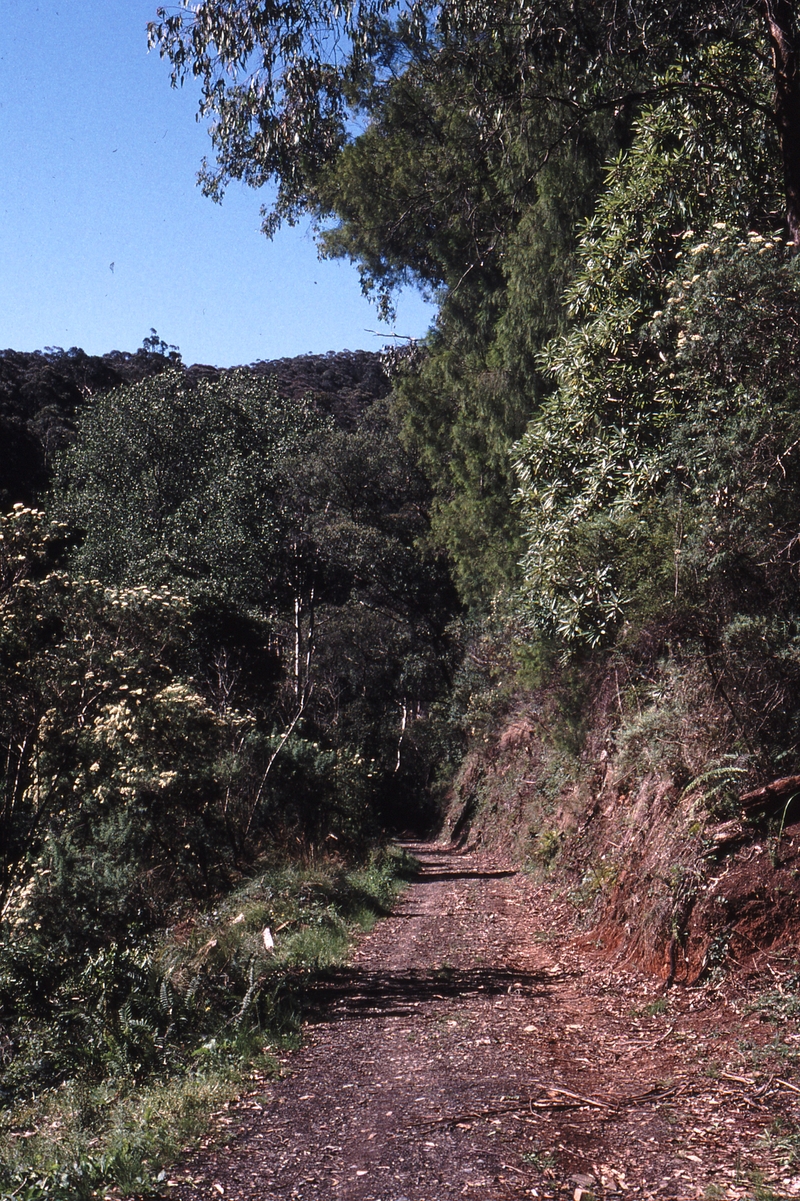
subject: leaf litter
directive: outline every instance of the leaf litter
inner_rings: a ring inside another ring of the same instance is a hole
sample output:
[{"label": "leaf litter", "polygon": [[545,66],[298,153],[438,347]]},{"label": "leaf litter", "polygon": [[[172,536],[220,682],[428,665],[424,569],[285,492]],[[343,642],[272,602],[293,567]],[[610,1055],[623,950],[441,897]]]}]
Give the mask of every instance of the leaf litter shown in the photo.
[{"label": "leaf litter", "polygon": [[663,982],[621,961],[578,927],[574,908],[550,889],[484,854],[422,844],[411,847],[423,869],[387,919],[362,940],[350,964],[319,981],[308,998],[304,1044],[282,1056],[281,1078],[256,1080],[251,1092],[218,1116],[203,1146],[174,1168],[163,1195],[178,1201],[223,1197],[235,1201],[427,1201],[470,1196],[480,1201],[630,1198],[683,1201],[705,1198],[762,1201],[800,1196],[800,1021],[792,1008],[764,1004],[765,983],[779,997],[794,965],[775,959],[756,973],[665,991]]}]

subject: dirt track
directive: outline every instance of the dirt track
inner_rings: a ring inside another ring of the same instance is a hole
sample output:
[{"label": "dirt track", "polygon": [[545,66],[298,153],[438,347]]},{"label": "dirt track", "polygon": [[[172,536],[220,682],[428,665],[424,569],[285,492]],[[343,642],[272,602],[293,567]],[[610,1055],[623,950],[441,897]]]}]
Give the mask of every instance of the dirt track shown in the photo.
[{"label": "dirt track", "polygon": [[[283,1058],[284,1075],[216,1117],[217,1148],[198,1153],[177,1170],[166,1195],[186,1201],[208,1198],[259,1201],[431,1201],[459,1196],[484,1201],[526,1197],[747,1198],[800,1196],[800,1169],[785,1169],[760,1137],[777,1120],[785,1125],[800,1116],[800,1033],[765,1021],[745,1003],[764,984],[664,991],[660,982],[624,969],[572,928],[575,910],[516,874],[477,855],[426,846],[412,848],[424,866],[422,876],[405,892],[394,913],[362,941],[350,967],[315,992],[304,1046]],[[754,1192],[754,1172],[774,1190]],[[782,1051],[764,1050],[777,1035]]]}]

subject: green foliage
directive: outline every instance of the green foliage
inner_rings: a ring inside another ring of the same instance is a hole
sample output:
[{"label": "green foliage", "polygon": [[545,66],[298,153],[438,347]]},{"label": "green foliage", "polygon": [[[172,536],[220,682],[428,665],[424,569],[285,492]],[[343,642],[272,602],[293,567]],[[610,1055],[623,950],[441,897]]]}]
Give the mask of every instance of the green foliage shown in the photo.
[{"label": "green foliage", "polygon": [[[424,126],[428,99],[435,106],[446,90],[468,80],[465,101],[451,105],[456,133],[471,125],[476,132],[468,142],[483,146],[495,167],[514,159],[517,131],[534,138],[542,123],[550,125],[549,145],[557,146],[601,111],[617,108],[620,116],[639,99],[643,83],[657,77],[681,51],[717,40],[761,50],[751,11],[735,4],[713,8],[689,4],[673,10],[649,6],[643,14],[612,5],[541,0],[521,8],[509,4],[416,0],[398,6],[383,0],[336,3],[320,0],[301,8],[279,4],[266,11],[253,0],[189,5],[187,0],[175,12],[162,8],[149,27],[149,41],[171,64],[173,86],[193,75],[201,84],[200,116],[208,118],[217,163],[204,169],[205,190],[218,199],[230,179],[240,179],[257,188],[274,179],[278,185],[274,208],[264,221],[269,232],[283,216],[291,220],[319,204],[320,181],[359,140],[357,118],[391,118],[398,93],[424,85],[418,125]],[[460,195],[464,163],[459,136],[441,137],[442,159],[451,165],[451,208],[459,225],[474,234],[469,256],[477,264],[488,223],[477,217],[479,203],[489,201],[488,188],[476,192],[473,205],[452,203]],[[712,63],[697,90],[730,82]],[[419,247],[400,229],[394,232],[404,247],[404,266]],[[697,83],[691,79],[682,88],[691,94]],[[746,94],[740,78],[736,92]]]},{"label": "green foliage", "polygon": [[[416,729],[445,683],[450,653],[443,634],[455,601],[441,557],[420,549],[427,527],[428,489],[398,440],[385,407],[376,404],[349,431],[335,426],[308,401],[280,399],[272,383],[242,371],[196,385],[178,372],[97,400],[85,409],[73,444],[61,460],[54,509],[84,531],[73,561],[76,569],[114,582],[180,585],[190,601],[188,667],[211,706],[227,720],[228,708],[250,713],[252,730],[232,715],[225,812],[233,828],[241,817],[241,833],[292,828],[304,843],[326,834],[331,820],[354,838],[359,805],[368,830],[367,801],[404,790],[412,808],[429,770]],[[344,802],[345,764],[370,764],[353,783],[354,797]],[[306,751],[312,744],[321,746],[322,758]]]},{"label": "green foliage", "polygon": [[[715,699],[703,662],[692,653],[683,656],[674,649],[629,683],[615,738],[619,766],[625,779],[633,782],[647,776],[670,778],[680,787],[701,777],[731,736],[726,714]],[[725,776],[732,779],[734,772]]]},{"label": "green foliage", "polygon": [[568,898],[575,908],[581,911],[590,911],[602,893],[613,888],[618,876],[619,870],[617,865],[603,855],[600,860],[592,866],[588,867],[578,883],[570,892]]},{"label": "green foliage", "polygon": [[[0,519],[0,678],[4,772],[0,813],[2,860],[0,887],[6,919],[14,908],[13,892],[38,873],[44,895],[57,878],[74,888],[72,917],[87,938],[94,920],[101,931],[118,904],[117,922],[124,923],[142,903],[142,880],[135,886],[129,877],[148,865],[155,871],[168,863],[185,885],[200,884],[216,857],[207,820],[218,792],[213,771],[222,743],[222,725],[189,683],[175,673],[175,661],[186,638],[186,605],[163,590],[110,588],[70,576],[57,562],[63,550],[63,527],[48,525],[40,513],[18,507],[10,517]],[[104,870],[98,870],[95,902],[94,861],[102,852]],[[88,910],[110,889],[93,919]],[[78,901],[82,879],[88,894]],[[183,850],[188,837],[193,843],[190,854]]]},{"label": "green foliage", "polygon": [[539,831],[536,837],[534,847],[534,854],[544,867],[550,867],[557,858],[561,850],[561,838],[558,831],[549,829]]},{"label": "green foliage", "polygon": [[[783,119],[793,103],[786,90],[795,68],[782,66],[781,45],[795,44],[791,28],[781,35],[744,4],[629,7],[543,0],[524,5],[384,0],[263,8],[250,0],[221,4],[205,0],[152,22],[149,39],[172,64],[174,85],[192,73],[202,84],[201,116],[210,118],[216,164],[205,167],[204,187],[218,199],[230,179],[278,186],[264,230],[308,212],[315,221],[323,254],[348,257],[358,265],[364,286],[388,313],[393,290],[410,282],[437,298],[441,309],[422,361],[397,385],[406,435],[433,488],[432,538],[450,554],[462,598],[482,607],[516,580],[520,550],[532,546],[525,568],[538,620],[569,642],[597,643],[611,638],[629,599],[605,561],[644,541],[640,523],[589,525],[589,515],[654,487],[649,451],[670,411],[647,377],[652,348],[641,330],[661,301],[679,233],[723,217],[744,227],[772,227],[797,206],[791,194],[792,135]],[[544,344],[563,328],[562,289],[571,279],[576,222],[590,215],[603,185],[601,166],[620,151],[597,215],[584,232],[579,268],[567,299],[580,323],[562,342],[551,342],[544,366],[557,380],[558,398],[535,417],[550,388],[536,359]],[[521,450],[524,539],[510,501],[513,479],[509,448],[535,418]],[[578,525],[601,550],[598,563],[571,541]]]},{"label": "green foliage", "polygon": [[[15,1053],[3,1076],[4,1108],[0,1137],[0,1189],[15,1196],[89,1198],[103,1185],[144,1192],[157,1186],[160,1171],[202,1127],[209,1112],[237,1090],[252,1067],[269,1069],[268,1046],[295,1037],[302,1018],[302,992],[313,977],[343,960],[354,934],[385,912],[415,864],[402,852],[385,852],[350,872],[327,860],[314,868],[276,867],[254,876],[213,910],[177,925],[172,933],[136,946],[113,942],[93,956],[66,965],[61,979],[54,982],[45,947],[37,947],[33,931],[19,930],[0,941],[0,998]],[[266,924],[275,932],[275,948],[268,952],[261,935]],[[31,1133],[24,1141],[8,1135],[20,1125]]]},{"label": "green foliage", "polygon": [[800,435],[800,410],[791,367],[796,351],[796,316],[800,299],[796,262],[779,239],[752,234],[746,240],[721,232],[695,255],[698,278],[675,288],[666,321],[673,347],[673,381],[683,413],[663,454],[664,471],[670,483],[667,494],[681,534],[674,561],[676,602],[694,608],[696,629],[703,639],[709,672],[717,680],[733,720],[751,751],[777,758],[798,745],[798,601],[794,562],[799,497],[793,466]]},{"label": "green foliage", "polygon": [[[515,578],[520,550],[516,515],[510,503],[512,479],[509,451],[539,403],[545,387],[534,356],[560,324],[562,286],[568,272],[576,219],[588,214],[601,179],[601,164],[614,142],[607,124],[599,120],[578,139],[552,153],[546,168],[537,163],[553,130],[545,119],[507,152],[501,166],[490,157],[498,151],[461,93],[466,81],[432,82],[425,77],[414,87],[406,75],[369,130],[342,159],[330,184],[332,198],[347,188],[347,204],[338,206],[339,224],[324,235],[326,248],[368,265],[368,285],[382,289],[394,282],[393,264],[409,260],[409,243],[421,255],[412,272],[427,284],[440,284],[440,310],[423,352],[402,362],[394,384],[405,439],[434,489],[431,538],[448,552],[461,597],[482,607]],[[387,192],[379,182],[389,161],[397,185]],[[442,146],[452,147],[458,166],[442,153]],[[410,213],[419,221],[419,231],[409,231]],[[375,191],[382,197],[382,212],[375,213]],[[435,110],[426,121],[420,115],[427,104]]]},{"label": "green foliage", "polygon": [[775,988],[767,990],[756,999],[747,1009],[756,1012],[765,1020],[773,1022],[776,1026],[783,1027],[788,1019],[796,1019],[800,1014],[800,981],[795,974],[778,981]]},{"label": "green foliage", "polygon": [[270,383],[243,371],[193,385],[184,373],[176,370],[94,399],[81,414],[77,438],[57,463],[54,514],[86,533],[74,561],[80,573],[114,583],[164,585],[186,592],[248,602],[276,589],[280,574],[287,516],[281,507],[287,485],[287,461],[313,435],[321,435],[327,424],[309,404],[281,398]]},{"label": "green foliage", "polygon": [[[508,454],[546,392],[534,357],[560,325],[562,288],[569,276],[575,222],[589,215],[602,181],[601,164],[626,141],[638,97],[644,88],[702,93],[704,78],[656,81],[679,45],[689,45],[708,36],[690,13],[649,12],[646,29],[611,5],[534,4],[525,6],[415,2],[397,7],[375,0],[354,4],[315,3],[302,11],[281,5],[266,13],[246,0],[160,15],[150,28],[150,43],[172,62],[174,84],[191,73],[202,81],[201,115],[212,118],[211,137],[218,162],[205,170],[204,187],[217,199],[231,178],[260,187],[272,179],[278,183],[274,208],[265,215],[265,231],[306,211],[316,219],[322,253],[353,259],[384,312],[390,311],[393,290],[410,282],[421,286],[443,305],[424,362],[398,386],[406,436],[435,492],[432,527],[435,543],[449,552],[463,599],[482,606],[516,578],[520,550],[518,520],[509,502],[514,480]],[[718,32],[734,27],[741,43],[740,22],[726,13]],[[726,73],[715,62],[706,72],[715,81]]]},{"label": "green foliage", "polygon": [[[0,1000],[4,1024],[4,1091],[9,1120],[36,1127],[34,1139],[9,1142],[0,1185],[22,1195],[89,1196],[105,1182],[142,1192],[233,1075],[271,1040],[295,1035],[308,980],[346,955],[354,925],[365,929],[385,910],[404,865],[386,857],[349,873],[336,864],[262,872],[226,901],[220,900],[262,852],[314,864],[331,848],[352,863],[380,833],[381,822],[429,819],[424,793],[433,760],[428,718],[451,664],[445,629],[453,602],[443,564],[415,546],[426,525],[427,489],[396,441],[387,413],[376,409],[348,432],[334,428],[306,403],[280,401],[265,383],[241,375],[198,387],[177,372],[87,405],[73,446],[62,460],[60,511],[83,524],[83,539],[71,558],[69,528],[21,506],[0,522],[0,689],[4,774],[0,818],[3,918],[0,930]],[[217,906],[186,939],[186,912],[217,900]],[[278,946],[270,953],[261,934],[271,923]]]},{"label": "green foliage", "polygon": [[683,790],[682,797],[690,795],[694,798],[696,806],[706,809],[712,817],[719,819],[732,818],[739,813],[738,797],[750,769],[748,764],[742,761],[742,757],[729,753],[707,763],[701,772],[689,782]]},{"label": "green foliage", "polygon": [[[214,708],[175,667],[189,654],[191,608],[184,601],[147,586],[115,587],[74,578],[54,564],[63,548],[63,528],[46,524],[41,514],[20,508],[2,522],[0,545],[0,637],[4,756],[2,827],[3,868],[2,983],[4,1017],[14,1025],[34,1021],[26,1055],[17,1055],[6,1073],[7,1087],[43,1087],[71,1071],[141,1077],[168,1060],[164,1032],[197,1022],[192,995],[179,1004],[165,988],[151,955],[153,934],[188,897],[218,894],[242,860],[243,844],[262,845],[268,829],[272,845],[313,857],[328,837],[345,853],[361,846],[375,826],[371,806],[378,775],[372,762],[345,744],[326,748],[299,734],[263,735],[253,714]],[[245,996],[252,956],[231,969]],[[296,958],[307,965],[315,957],[309,945],[298,946]],[[336,946],[344,947],[342,929],[334,921]]]},{"label": "green foliage", "polygon": [[[663,497],[672,480],[668,450],[682,419],[690,411],[675,369],[685,339],[665,340],[659,321],[672,289],[695,284],[701,257],[709,247],[691,228],[705,229],[708,241],[724,219],[739,222],[746,211],[766,221],[778,203],[775,157],[761,117],[712,92],[705,106],[673,98],[641,116],[633,148],[612,166],[598,212],[583,232],[576,279],[566,295],[575,326],[549,346],[543,360],[559,386],[518,445],[516,463],[520,484],[519,500],[527,545],[524,567],[531,614],[536,626],[566,644],[594,646],[610,640],[630,606],[664,605],[684,533],[678,492],[671,512],[664,509]],[[713,62],[724,52],[713,50],[708,55]]]},{"label": "green foliage", "polygon": [[90,356],[76,346],[68,350],[52,347],[37,352],[0,351],[0,426],[4,447],[3,461],[0,465],[0,508],[9,510],[14,503],[37,504],[47,486],[55,455],[69,440],[75,418],[86,396],[154,375],[170,367],[176,361],[176,349],[158,340],[154,344],[146,339],[146,346],[134,353],[114,351],[102,356]]},{"label": "green foliage", "polygon": [[[91,1088],[83,1084],[67,1085],[54,1094],[50,1093],[16,1114],[28,1129],[36,1123],[38,1134],[31,1149],[16,1155],[0,1131],[0,1144],[5,1152],[0,1197],[35,1201],[95,1201],[113,1181],[124,1194],[150,1195],[162,1185],[167,1173],[158,1170],[158,1164],[169,1162],[204,1131],[210,1113],[232,1099],[240,1082],[235,1073],[222,1067],[180,1081],[155,1082],[148,1086],[115,1084]],[[101,1130],[100,1139],[92,1133]]]}]

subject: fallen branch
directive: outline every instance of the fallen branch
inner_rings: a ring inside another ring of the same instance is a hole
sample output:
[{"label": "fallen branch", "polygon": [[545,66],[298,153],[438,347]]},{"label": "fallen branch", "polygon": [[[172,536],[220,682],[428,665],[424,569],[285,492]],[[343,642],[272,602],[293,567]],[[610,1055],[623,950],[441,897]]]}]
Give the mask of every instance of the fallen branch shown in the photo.
[{"label": "fallen branch", "polygon": [[560,1109],[577,1108],[585,1106],[614,1112],[629,1106],[670,1097],[686,1090],[687,1085],[676,1085],[666,1089],[651,1089],[643,1093],[632,1096],[611,1098],[604,1100],[579,1094],[570,1090],[541,1082],[531,1082],[550,1096],[544,1097],[521,1099],[509,1104],[492,1106],[470,1113],[444,1116],[413,1124],[417,1126],[428,1126],[460,1123],[527,1111],[532,1113],[536,1109]]},{"label": "fallen branch", "polygon": [[588,1105],[592,1107],[612,1110],[620,1107],[620,1102],[616,1101],[609,1103],[592,1098],[586,1097],[568,1090],[552,1086],[540,1086],[545,1088],[547,1092],[567,1097],[582,1104]]},{"label": "fallen branch", "polygon": [[791,798],[793,793],[800,793],[800,775],[794,775],[776,779],[767,784],[740,796],[739,800],[746,811],[756,810],[765,806],[776,804]]}]

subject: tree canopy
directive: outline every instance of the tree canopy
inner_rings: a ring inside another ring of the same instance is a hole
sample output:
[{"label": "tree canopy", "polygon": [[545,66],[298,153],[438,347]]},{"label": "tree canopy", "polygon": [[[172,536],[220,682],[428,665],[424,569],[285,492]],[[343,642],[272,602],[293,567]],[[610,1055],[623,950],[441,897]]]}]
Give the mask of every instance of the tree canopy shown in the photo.
[{"label": "tree canopy", "polygon": [[[747,100],[776,128],[782,149],[788,221],[794,237],[798,228],[795,162],[798,85],[795,56],[795,11],[789,0],[767,0],[755,6],[740,0],[721,0],[710,7],[688,0],[678,4],[563,3],[558,0],[534,0],[525,4],[487,4],[480,0],[415,0],[399,6],[386,0],[266,4],[262,0],[202,1],[183,0],[177,12],[162,8],[149,27],[150,43],[171,61],[175,84],[191,73],[202,82],[201,114],[209,118],[217,162],[204,173],[206,188],[216,196],[233,177],[259,187],[270,180],[278,184],[278,198],[265,227],[273,228],[274,220],[320,209],[319,183],[346,147],[372,138],[402,93],[406,102],[415,93],[419,128],[434,128],[437,91],[460,86],[464,99],[451,104],[451,118],[474,130],[470,136],[496,163],[513,158],[513,144],[541,135],[543,152],[572,136],[574,129],[603,110],[623,117],[667,91],[691,98],[713,91]],[[701,76],[663,78],[664,68],[712,44],[743,47],[761,62],[770,61],[775,95],[766,103],[748,92],[749,71],[743,79],[708,57]],[[471,248],[471,259],[486,249],[477,238]],[[476,215],[473,205],[465,213],[465,229]],[[454,150],[460,139],[451,132],[446,145]],[[368,122],[363,134],[357,120]]]},{"label": "tree canopy", "polygon": [[101,396],[81,414],[78,436],[59,461],[57,515],[85,533],[76,563],[85,574],[118,583],[162,586],[168,581],[189,594],[204,593],[250,603],[274,590],[278,575],[285,514],[282,509],[287,459],[326,428],[326,422],[311,403],[281,398],[270,381],[242,372],[193,385],[183,372],[177,371]]},{"label": "tree canopy", "polygon": [[[408,444],[421,461],[434,491],[433,538],[449,551],[463,595],[481,604],[515,578],[520,545],[518,518],[508,501],[513,488],[510,449],[553,386],[536,356],[569,319],[561,298],[572,273],[577,229],[604,190],[604,166],[635,141],[638,120],[661,105],[691,125],[736,115],[730,145],[743,148],[742,175],[752,181],[755,155],[761,166],[773,225],[784,223],[793,242],[800,240],[800,91],[794,7],[776,0],[642,5],[534,0],[523,5],[468,0],[294,4],[265,5],[261,0],[183,2],[177,10],[160,9],[149,40],[171,63],[174,84],[194,75],[202,87],[201,115],[209,121],[214,156],[201,173],[205,190],[218,200],[231,179],[278,189],[264,207],[264,230],[307,213],[316,224],[323,254],[351,257],[361,271],[364,288],[388,311],[394,288],[413,283],[436,297],[441,307],[423,359],[397,388]],[[757,220],[749,192],[737,214],[743,225]],[[716,143],[696,152],[727,155],[721,130]]]},{"label": "tree canopy", "polygon": [[596,213],[582,230],[575,277],[565,296],[573,323],[567,332],[549,342],[541,362],[558,386],[531,423],[515,452],[527,546],[525,562],[528,591],[543,623],[567,639],[603,640],[612,631],[624,608],[618,584],[638,531],[649,537],[640,511],[646,497],[653,497],[662,473],[661,452],[686,412],[655,314],[668,307],[671,287],[684,278],[693,248],[707,238],[718,241],[720,229],[774,228],[779,221],[781,188],[769,133],[750,109],[711,92],[702,110],[676,95],[645,111],[636,126],[633,146],[611,166]]}]

